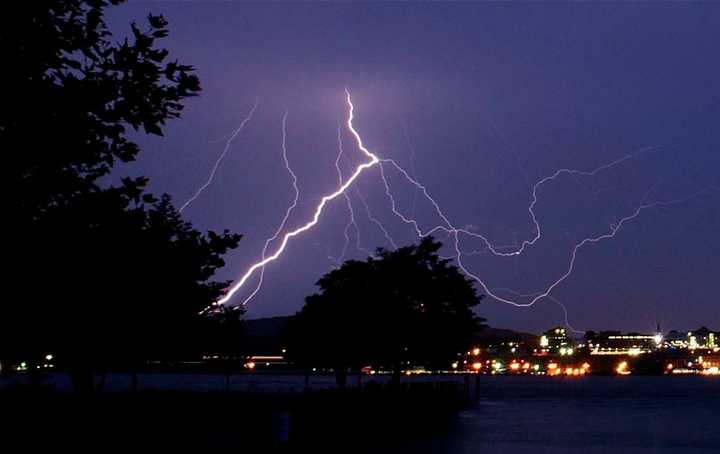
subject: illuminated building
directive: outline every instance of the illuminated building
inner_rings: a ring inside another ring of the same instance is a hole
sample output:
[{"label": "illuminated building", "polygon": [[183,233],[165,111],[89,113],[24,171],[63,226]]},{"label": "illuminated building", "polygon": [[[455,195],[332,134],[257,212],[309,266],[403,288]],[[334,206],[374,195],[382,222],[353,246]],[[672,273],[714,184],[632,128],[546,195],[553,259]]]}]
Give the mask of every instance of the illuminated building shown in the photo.
[{"label": "illuminated building", "polygon": [[665,338],[665,343],[668,347],[676,349],[684,349],[688,348],[688,339],[686,333],[681,333],[672,329]]},{"label": "illuminated building", "polygon": [[619,375],[629,375],[632,373],[629,369],[627,361],[623,361],[618,364],[618,365],[616,369],[616,373]]},{"label": "illuminated building", "polygon": [[567,335],[565,328],[557,327],[543,333],[540,339],[541,354],[559,354],[563,355],[572,354],[574,351],[574,346],[572,340]]},{"label": "illuminated building", "polygon": [[664,342],[668,347],[676,349],[703,350],[712,350],[720,347],[720,332],[711,331],[704,326],[699,329],[682,333],[674,330],[669,333]]},{"label": "illuminated building", "polygon": [[718,337],[720,337],[720,333],[713,332],[706,328],[705,326],[694,331],[687,332],[687,347],[692,350],[699,349],[715,349],[718,345]]},{"label": "illuminated building", "polygon": [[282,366],[287,364],[287,360],[281,355],[255,355],[247,357],[246,365],[253,364],[253,368],[256,366],[270,367],[271,366]]},{"label": "illuminated building", "polygon": [[588,339],[588,346],[591,355],[623,355],[636,356],[641,354],[653,352],[660,348],[663,342],[663,336],[658,333],[651,335],[635,333],[623,334],[619,332],[602,332]]}]

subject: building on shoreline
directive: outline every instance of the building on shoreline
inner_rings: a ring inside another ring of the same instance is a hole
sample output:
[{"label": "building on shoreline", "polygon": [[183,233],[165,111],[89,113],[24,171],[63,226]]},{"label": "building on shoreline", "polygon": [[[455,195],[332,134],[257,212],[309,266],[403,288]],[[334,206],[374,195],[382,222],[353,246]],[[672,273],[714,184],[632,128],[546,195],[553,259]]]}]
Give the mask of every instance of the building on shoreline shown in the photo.
[{"label": "building on shoreline", "polygon": [[705,350],[714,350],[720,347],[720,332],[712,331],[705,327],[702,327],[695,330],[686,332],[681,332],[673,330],[668,333],[665,340],[666,347],[674,349]]},{"label": "building on shoreline", "polygon": [[543,333],[539,342],[540,348],[539,355],[552,355],[559,354],[563,356],[567,355],[571,355],[574,353],[575,347],[573,340],[568,336],[565,328],[561,327],[555,327]]},{"label": "building on shoreline", "polygon": [[587,339],[587,346],[591,355],[624,355],[635,356],[656,351],[662,346],[663,337],[659,333],[651,335],[646,334],[634,333],[623,334],[618,332],[601,332],[595,336]]}]

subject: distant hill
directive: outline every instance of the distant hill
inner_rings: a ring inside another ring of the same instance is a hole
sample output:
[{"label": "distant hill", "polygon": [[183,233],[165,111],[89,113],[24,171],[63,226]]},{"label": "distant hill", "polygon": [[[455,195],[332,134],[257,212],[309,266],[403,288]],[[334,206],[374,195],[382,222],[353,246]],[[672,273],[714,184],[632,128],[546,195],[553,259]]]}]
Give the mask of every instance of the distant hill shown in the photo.
[{"label": "distant hill", "polygon": [[292,316],[278,316],[265,318],[251,319],[245,321],[243,334],[244,338],[243,342],[248,351],[254,354],[278,354],[285,346],[283,343],[283,337]]},{"label": "distant hill", "polygon": [[498,328],[486,327],[473,337],[473,342],[478,343],[486,344],[511,341],[521,341],[527,343],[537,342],[538,336],[533,334],[506,329]]},{"label": "distant hill", "polygon": [[[245,343],[248,349],[255,354],[277,354],[286,345],[283,345],[283,336],[288,324],[293,316],[278,316],[274,317],[253,319],[246,320],[244,329]],[[532,334],[506,329],[487,327],[473,337],[473,343],[479,343],[486,344],[510,341],[522,341],[527,343],[536,342],[538,337]]]}]

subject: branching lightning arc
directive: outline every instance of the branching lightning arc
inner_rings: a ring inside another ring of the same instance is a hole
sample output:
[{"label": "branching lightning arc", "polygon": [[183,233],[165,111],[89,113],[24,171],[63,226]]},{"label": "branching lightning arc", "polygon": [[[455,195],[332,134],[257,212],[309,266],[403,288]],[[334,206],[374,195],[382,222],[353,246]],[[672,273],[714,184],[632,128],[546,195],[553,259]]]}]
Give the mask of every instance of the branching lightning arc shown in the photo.
[{"label": "branching lightning arc", "polygon": [[[293,200],[287,209],[284,216],[274,234],[266,240],[262,252],[262,259],[264,259],[271,243],[277,239],[280,234],[285,228],[290,215],[297,206],[300,195],[300,191],[298,185],[298,179],[291,166],[287,154],[287,124],[288,110],[286,109],[282,118],[282,141],[281,145],[283,160],[286,168],[291,177],[294,194]],[[254,298],[256,294],[260,291],[263,281],[265,269],[263,265],[260,270],[259,278],[255,288],[251,293],[242,303],[244,305]]]},{"label": "branching lightning arc", "polygon": [[[339,257],[335,258],[330,257],[339,267],[345,259],[350,241],[349,230],[352,226],[355,232],[356,246],[357,250],[367,255],[372,255],[372,253],[361,245],[360,231],[355,218],[355,212],[349,194],[345,191],[343,194],[349,214],[349,220],[345,227],[344,232],[345,243]],[[337,138],[338,142],[338,153],[334,164],[338,175],[338,185],[342,187],[343,181],[343,176],[340,161],[344,156],[344,151],[342,137],[342,130],[339,124],[338,126]]]},{"label": "branching lightning arc", "polygon": [[196,191],[184,204],[179,207],[178,211],[182,212],[199,197],[212,182],[214,179],[218,169],[221,163],[229,151],[231,145],[235,138],[240,134],[247,124],[252,118],[259,105],[259,99],[256,100],[254,105],[246,117],[235,130],[230,133],[226,140],[224,149],[215,162],[205,183],[199,187]]},{"label": "branching lightning arc", "polygon": [[354,107],[351,100],[350,93],[346,91],[349,113],[347,123],[348,129],[356,140],[357,146],[370,160],[359,165],[347,180],[334,192],[321,198],[320,202],[316,208],[312,219],[300,227],[289,232],[284,235],[280,244],[274,253],[253,264],[228,291],[216,304],[222,305],[230,301],[236,292],[240,290],[251,276],[259,269],[278,258],[284,251],[290,239],[307,231],[317,224],[324,209],[329,202],[344,194],[364,171],[374,166],[380,162],[379,158],[368,150],[364,145],[361,137],[353,127],[353,122]]},{"label": "branching lightning arc", "polygon": [[[563,176],[593,176],[645,153],[652,151],[657,147],[647,147],[590,171],[563,168],[543,178],[532,185],[531,198],[527,211],[533,227],[533,236],[511,247],[494,245],[485,235],[454,226],[439,204],[431,195],[428,189],[393,159],[379,157],[366,148],[353,123],[355,110],[350,93],[345,91],[348,113],[345,125],[366,161],[357,165],[348,177],[344,178],[340,163],[344,153],[340,129],[338,133],[338,153],[335,162],[338,178],[338,188],[320,199],[310,220],[296,228],[281,235],[285,228],[292,211],[296,208],[300,194],[297,184],[297,177],[292,170],[287,157],[286,142],[286,130],[287,110],[283,118],[283,159],[293,182],[294,198],[274,235],[266,240],[260,260],[250,266],[215,304],[226,304],[241,290],[255,273],[259,273],[258,283],[250,295],[243,300],[242,305],[247,303],[260,291],[265,266],[276,260],[282,255],[291,239],[312,229],[319,221],[328,203],[342,196],[346,202],[349,214],[349,221],[344,230],[345,244],[341,254],[335,261],[339,264],[344,258],[350,241],[349,228],[354,227],[357,250],[370,254],[360,243],[360,233],[350,195],[348,191],[362,174],[374,167],[378,168],[385,195],[389,201],[392,213],[404,223],[410,226],[419,238],[443,232],[451,239],[452,255],[461,271],[476,283],[483,292],[494,300],[517,307],[528,307],[545,298],[561,306],[568,326],[567,311],[564,304],[551,295],[553,291],[572,275],[579,251],[589,245],[598,243],[615,237],[624,225],[638,218],[643,212],[653,208],[676,205],[710,192],[720,190],[717,186],[706,187],[684,197],[664,201],[646,202],[645,197],[633,211],[611,224],[604,233],[584,238],[576,243],[570,250],[567,266],[559,276],[542,290],[523,294],[509,289],[493,288],[470,270],[463,261],[463,257],[487,252],[498,258],[517,257],[542,239],[542,229],[535,212],[541,187]],[[396,172],[420,194],[433,208],[441,223],[423,230],[418,220],[400,210],[393,195],[389,171]],[[363,204],[369,220],[377,225],[393,248],[397,248],[397,244],[380,221],[371,214],[369,206],[356,186],[356,194]],[[464,252],[460,244],[462,237],[480,240],[485,248],[476,251]],[[182,208],[194,200],[211,181],[215,171],[226,151],[217,162],[210,179]],[[267,255],[270,246],[282,238],[272,254]],[[501,290],[505,295],[512,294],[515,298],[500,295]],[[251,112],[246,121],[253,116]]]}]

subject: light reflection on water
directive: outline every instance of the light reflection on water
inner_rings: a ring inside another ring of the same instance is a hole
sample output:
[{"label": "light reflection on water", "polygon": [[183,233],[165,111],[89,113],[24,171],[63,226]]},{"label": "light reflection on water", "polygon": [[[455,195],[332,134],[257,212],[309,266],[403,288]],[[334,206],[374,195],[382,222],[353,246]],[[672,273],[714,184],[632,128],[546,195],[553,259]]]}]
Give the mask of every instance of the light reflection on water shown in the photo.
[{"label": "light reflection on water", "polygon": [[436,434],[430,439],[409,440],[403,445],[403,449],[437,453],[467,454],[480,452],[539,453],[691,453],[720,452],[720,380],[706,377],[586,377],[578,381],[522,377],[487,377],[482,388],[484,395],[477,407],[461,412],[455,420],[451,430],[443,434]]},{"label": "light reflection on water", "polygon": [[[571,378],[481,376],[481,399],[475,407],[460,412],[446,431],[408,440],[386,447],[391,450],[458,454],[486,452],[531,453],[657,453],[720,452],[720,379],[709,377],[596,377]],[[195,374],[142,374],[139,381],[142,389],[216,391],[225,390],[225,377],[221,375]],[[261,392],[302,392],[306,378],[301,375],[278,375],[249,374],[231,376],[230,389]],[[107,379],[107,391],[123,391],[130,387],[130,376],[125,374],[113,374]],[[312,375],[309,382],[313,389],[334,387],[334,377],[324,375]],[[60,390],[70,390],[70,381],[64,374],[53,374],[46,383]],[[406,381],[425,381],[437,379],[426,376],[402,378]],[[460,376],[444,376],[438,379],[463,382]],[[349,377],[348,385],[357,385],[356,377]],[[372,380],[385,381],[389,377],[373,376]],[[0,380],[0,388],[8,382]],[[365,384],[371,377],[363,377]]]}]

